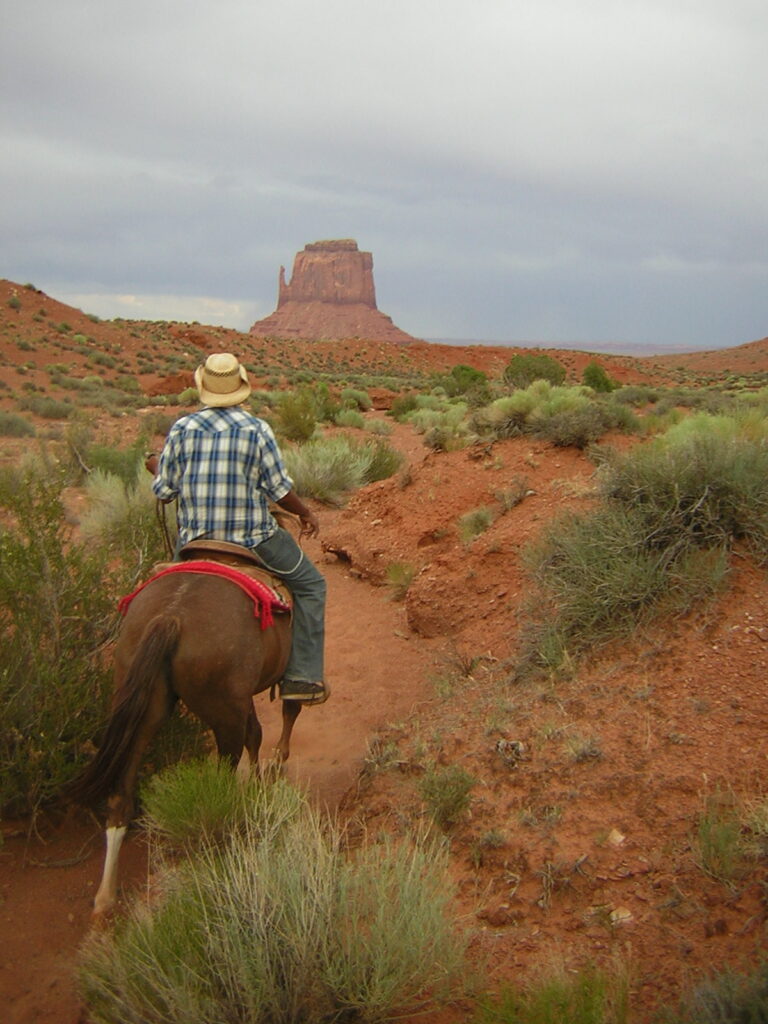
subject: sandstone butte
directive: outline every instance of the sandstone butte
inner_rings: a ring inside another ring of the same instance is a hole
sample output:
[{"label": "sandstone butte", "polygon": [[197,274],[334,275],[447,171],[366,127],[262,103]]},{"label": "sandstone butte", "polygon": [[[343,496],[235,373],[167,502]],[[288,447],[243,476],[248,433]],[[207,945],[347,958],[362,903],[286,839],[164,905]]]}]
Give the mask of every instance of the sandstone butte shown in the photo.
[{"label": "sandstone butte", "polygon": [[291,280],[286,283],[284,267],[280,266],[277,310],[269,316],[253,324],[249,333],[261,337],[295,338],[302,340],[341,340],[354,338],[408,345],[418,340],[395,326],[391,318],[377,309],[375,294],[372,253],[359,250],[356,241],[351,238],[310,243],[295,256]]}]

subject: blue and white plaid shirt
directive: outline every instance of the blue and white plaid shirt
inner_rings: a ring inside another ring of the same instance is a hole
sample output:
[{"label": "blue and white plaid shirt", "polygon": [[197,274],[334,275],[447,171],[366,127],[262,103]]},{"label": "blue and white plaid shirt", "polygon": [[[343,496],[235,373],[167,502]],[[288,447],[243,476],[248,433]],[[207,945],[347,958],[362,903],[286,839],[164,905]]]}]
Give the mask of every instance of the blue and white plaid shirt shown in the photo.
[{"label": "blue and white plaid shirt", "polygon": [[152,486],[154,494],[163,501],[178,497],[179,545],[183,545],[194,539],[209,537],[255,547],[276,533],[277,524],[269,511],[268,502],[281,500],[292,488],[293,484],[285,469],[274,435],[268,424],[239,407],[205,408],[176,420],[169,432]]}]

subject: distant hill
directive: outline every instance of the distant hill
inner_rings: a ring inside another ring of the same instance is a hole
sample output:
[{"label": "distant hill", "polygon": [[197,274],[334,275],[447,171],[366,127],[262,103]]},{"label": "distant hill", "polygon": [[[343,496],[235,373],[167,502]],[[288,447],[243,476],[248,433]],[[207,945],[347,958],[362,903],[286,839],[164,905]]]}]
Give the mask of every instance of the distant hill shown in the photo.
[{"label": "distant hill", "polygon": [[692,354],[704,351],[703,348],[690,347],[685,349],[681,346],[652,343],[640,343],[604,341],[565,341],[561,342],[522,340],[496,341],[479,339],[428,338],[430,343],[459,347],[478,346],[487,346],[532,349],[561,350],[606,354],[633,356],[642,358],[659,355]]}]

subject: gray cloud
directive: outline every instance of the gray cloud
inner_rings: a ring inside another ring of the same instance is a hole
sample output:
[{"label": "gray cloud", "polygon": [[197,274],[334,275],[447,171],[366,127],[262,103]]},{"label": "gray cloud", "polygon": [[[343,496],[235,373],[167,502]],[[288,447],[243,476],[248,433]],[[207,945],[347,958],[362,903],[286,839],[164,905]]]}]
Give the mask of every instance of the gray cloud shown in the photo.
[{"label": "gray cloud", "polygon": [[349,236],[374,253],[378,304],[404,329],[420,336],[543,341],[629,341],[712,347],[740,343],[768,332],[768,207],[765,50],[768,8],[759,0],[587,0],[577,7],[567,0],[388,0],[325,0],[222,0],[217,4],[32,0],[5,14],[0,57],[0,126],[4,157],[0,167],[0,274],[34,283],[60,297],[87,296],[104,316],[152,306],[155,316],[222,319],[239,328],[275,307],[277,269],[309,240]]}]

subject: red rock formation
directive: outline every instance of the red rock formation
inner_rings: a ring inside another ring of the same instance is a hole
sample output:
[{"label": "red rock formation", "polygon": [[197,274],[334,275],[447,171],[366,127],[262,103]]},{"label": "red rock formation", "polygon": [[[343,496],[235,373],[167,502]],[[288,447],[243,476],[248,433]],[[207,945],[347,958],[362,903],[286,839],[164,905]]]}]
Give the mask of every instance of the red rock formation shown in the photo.
[{"label": "red rock formation", "polygon": [[376,308],[372,253],[360,251],[354,239],[343,239],[310,243],[295,257],[291,282],[285,282],[285,267],[280,267],[277,311],[251,326],[250,333],[259,336],[293,337],[305,340],[330,340],[357,337],[371,340],[410,343],[416,339],[397,328],[390,318]]}]

